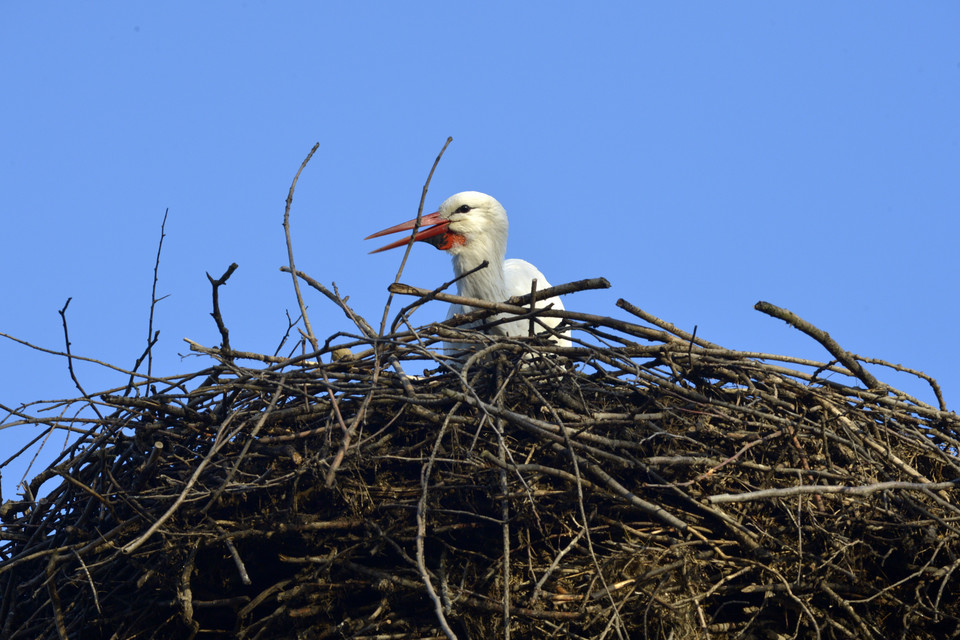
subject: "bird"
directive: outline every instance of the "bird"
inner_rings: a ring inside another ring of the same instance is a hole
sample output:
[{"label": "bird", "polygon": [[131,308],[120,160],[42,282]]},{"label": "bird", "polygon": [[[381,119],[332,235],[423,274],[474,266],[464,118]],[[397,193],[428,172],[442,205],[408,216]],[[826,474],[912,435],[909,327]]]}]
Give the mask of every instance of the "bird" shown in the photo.
[{"label": "bird", "polygon": [[[509,223],[504,207],[492,196],[476,191],[463,191],[444,200],[437,211],[421,217],[421,226],[413,240],[427,242],[451,255],[458,295],[500,303],[511,297],[530,293],[535,278],[538,291],[551,286],[538,268],[523,259],[505,259]],[[519,320],[498,325],[490,330],[504,336],[526,336],[529,332],[529,320]],[[417,223],[414,219],[369,235],[366,240],[413,229]],[[558,296],[535,302],[538,308],[549,306],[556,310],[565,309]],[[376,253],[406,245],[410,237],[388,244],[369,253]],[[468,311],[462,305],[454,303],[450,307],[446,319]],[[550,328],[557,327],[561,318],[543,317],[541,321]],[[549,338],[560,346],[569,346],[569,340],[556,336]],[[481,265],[486,259],[488,266],[464,277],[459,277]],[[462,350],[446,342],[445,351]],[[536,327],[536,333],[546,332],[542,327]]]}]

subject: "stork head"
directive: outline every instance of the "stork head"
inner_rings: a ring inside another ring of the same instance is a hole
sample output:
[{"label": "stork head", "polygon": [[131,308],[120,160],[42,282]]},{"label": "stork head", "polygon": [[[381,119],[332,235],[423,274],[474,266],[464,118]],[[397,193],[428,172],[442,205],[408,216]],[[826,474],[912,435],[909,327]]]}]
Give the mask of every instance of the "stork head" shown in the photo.
[{"label": "stork head", "polygon": [[[421,217],[421,227],[414,237],[415,240],[428,242],[456,257],[474,254],[481,259],[502,260],[505,253],[508,230],[508,222],[505,210],[495,198],[477,191],[465,191],[454,195],[445,200],[436,212]],[[367,239],[412,229],[417,225],[415,219],[370,235]],[[406,245],[409,237],[376,249],[373,253]]]}]

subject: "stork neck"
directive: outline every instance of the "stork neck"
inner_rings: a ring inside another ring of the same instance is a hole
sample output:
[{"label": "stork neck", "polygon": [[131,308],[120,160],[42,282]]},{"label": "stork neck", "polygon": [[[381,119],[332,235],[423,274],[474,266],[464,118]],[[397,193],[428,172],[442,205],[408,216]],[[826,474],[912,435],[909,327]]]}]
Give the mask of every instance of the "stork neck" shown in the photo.
[{"label": "stork neck", "polygon": [[[501,302],[509,298],[504,281],[503,258],[486,257],[490,265],[468,276],[457,281],[458,294],[462,296],[482,299],[494,302]],[[475,268],[483,262],[483,258],[473,257],[464,254],[460,254],[453,257],[454,272],[458,276]]]}]

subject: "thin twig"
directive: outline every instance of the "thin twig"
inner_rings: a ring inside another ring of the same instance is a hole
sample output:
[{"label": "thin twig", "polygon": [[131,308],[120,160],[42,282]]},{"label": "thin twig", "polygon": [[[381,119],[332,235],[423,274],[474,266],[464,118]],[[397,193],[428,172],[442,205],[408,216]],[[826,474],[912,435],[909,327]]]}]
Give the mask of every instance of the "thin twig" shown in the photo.
[{"label": "thin twig", "polygon": [[[419,230],[421,224],[424,206],[430,183],[434,173],[444,153],[449,145],[453,141],[453,137],[448,137],[436,158],[429,172],[423,187],[415,223],[409,240],[406,246],[405,251],[393,283],[399,282],[402,273],[411,250],[414,243],[414,239]],[[392,291],[385,304],[380,326],[379,334],[382,335],[385,330],[393,295]]]},{"label": "thin twig", "polygon": [[320,143],[316,142],[299,167],[291,183],[286,200],[283,221],[288,257],[289,269],[291,274],[296,296],[306,331],[314,351],[318,350],[318,342],[312,328],[296,275],[296,270],[289,221],[290,214],[295,188],[300,175],[318,148]]},{"label": "thin twig", "polygon": [[707,501],[712,504],[755,501],[773,498],[793,497],[801,495],[825,495],[834,494],[857,495],[868,495],[883,491],[905,490],[912,491],[940,491],[960,488],[960,479],[945,482],[931,483],[917,483],[898,481],[883,482],[860,486],[822,485],[803,485],[783,488],[767,489],[744,493],[734,494],[720,494],[707,497]]},{"label": "thin twig", "polygon": [[[73,382],[84,398],[90,400],[90,397],[83,388],[76,376],[73,366],[73,357],[71,353],[71,343],[69,338],[66,315],[67,309],[73,297],[69,297],[63,307],[59,311],[62,321],[68,370]],[[89,405],[102,421],[103,417],[100,413],[95,404],[91,402]]]},{"label": "thin twig", "polygon": [[159,336],[159,330],[155,334],[153,328],[155,310],[157,303],[164,298],[157,299],[156,292],[158,280],[158,274],[163,242],[165,235],[165,226],[169,212],[169,207],[165,211],[161,225],[160,234],[154,268],[151,292],[151,300],[148,324],[147,343],[146,353],[148,354],[147,375],[148,378],[152,376],[152,348]]},{"label": "thin twig", "polygon": [[425,553],[425,546],[428,511],[428,496],[430,477],[440,446],[449,425],[449,417],[456,413],[456,405],[441,426],[433,444],[430,455],[421,469],[420,478],[420,495],[417,505],[416,561],[420,575],[428,594],[434,605],[434,612],[441,627],[448,640],[457,640],[457,636],[450,627],[445,615],[443,604],[433,585],[430,573],[426,566]]}]

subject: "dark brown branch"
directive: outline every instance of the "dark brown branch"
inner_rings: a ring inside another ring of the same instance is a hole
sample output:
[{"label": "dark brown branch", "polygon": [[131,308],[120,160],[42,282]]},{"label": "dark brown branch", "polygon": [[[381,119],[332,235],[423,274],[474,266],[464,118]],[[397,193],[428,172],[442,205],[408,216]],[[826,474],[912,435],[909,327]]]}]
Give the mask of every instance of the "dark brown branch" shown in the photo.
[{"label": "dark brown branch", "polygon": [[221,313],[219,303],[219,287],[223,286],[238,267],[237,263],[232,263],[221,277],[215,280],[207,272],[206,275],[212,287],[212,292],[213,310],[211,314],[221,335],[222,340],[221,345],[222,349],[226,352],[231,351],[229,340],[229,331],[225,325]]},{"label": "dark brown branch", "polygon": [[[165,211],[161,226],[160,234],[154,268],[151,292],[151,300],[148,324],[147,346],[145,352],[148,358],[147,373],[148,379],[152,374],[152,347],[157,342],[159,335],[159,330],[154,334],[153,327],[155,309],[157,303],[164,298],[157,299],[156,292],[158,280],[158,274],[163,242],[165,235],[165,226],[169,211],[169,207]],[[143,357],[136,364],[133,370],[136,371]]]},{"label": "dark brown branch", "polygon": [[[73,297],[69,297],[62,309],[58,310],[61,317],[64,336],[66,356],[67,360],[69,373],[75,385],[85,399],[89,400],[90,396],[85,392],[76,375],[73,366],[73,358],[71,352],[71,343],[69,338],[66,314],[67,309]],[[90,403],[90,406],[101,420],[103,418],[95,404]]]}]

